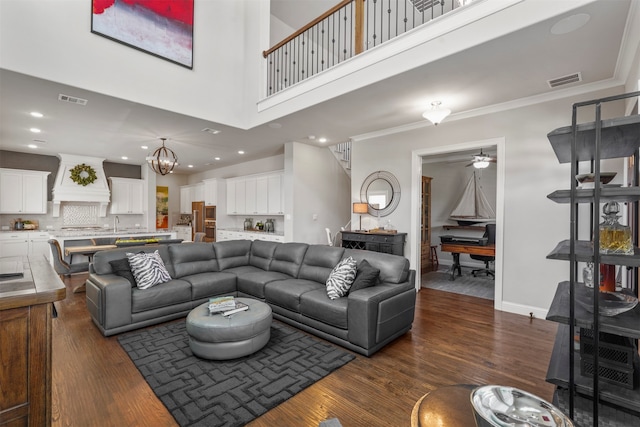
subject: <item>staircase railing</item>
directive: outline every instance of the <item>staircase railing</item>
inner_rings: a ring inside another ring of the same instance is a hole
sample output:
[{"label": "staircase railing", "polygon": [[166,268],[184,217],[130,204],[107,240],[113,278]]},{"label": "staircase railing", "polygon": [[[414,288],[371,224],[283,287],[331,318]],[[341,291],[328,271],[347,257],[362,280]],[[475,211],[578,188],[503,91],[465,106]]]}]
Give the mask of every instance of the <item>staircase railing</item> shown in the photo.
[{"label": "staircase railing", "polygon": [[267,95],[272,95],[311,76],[326,70],[364,51],[377,46],[395,37],[469,3],[474,0],[344,0],[262,54],[268,62],[267,73]]}]

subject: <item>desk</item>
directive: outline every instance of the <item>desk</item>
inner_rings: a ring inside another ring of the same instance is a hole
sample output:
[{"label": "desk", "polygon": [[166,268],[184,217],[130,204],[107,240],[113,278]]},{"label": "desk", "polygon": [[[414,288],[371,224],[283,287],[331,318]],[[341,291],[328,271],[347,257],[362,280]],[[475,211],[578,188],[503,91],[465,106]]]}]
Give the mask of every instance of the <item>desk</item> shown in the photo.
[{"label": "desk", "polygon": [[76,254],[81,254],[87,256],[91,260],[93,256],[96,252],[109,249],[114,249],[118,247],[115,245],[89,245],[85,246],[73,246],[65,247],[65,256],[70,256],[70,260],[72,263],[73,255]]},{"label": "desk", "polygon": [[461,276],[461,268],[459,259],[459,255],[462,253],[473,255],[491,256],[495,258],[495,244],[485,245],[486,246],[449,243],[441,243],[441,250],[444,252],[451,252],[453,256],[454,261],[449,271],[450,275],[450,280],[454,280],[456,269],[458,272],[458,276]]}]

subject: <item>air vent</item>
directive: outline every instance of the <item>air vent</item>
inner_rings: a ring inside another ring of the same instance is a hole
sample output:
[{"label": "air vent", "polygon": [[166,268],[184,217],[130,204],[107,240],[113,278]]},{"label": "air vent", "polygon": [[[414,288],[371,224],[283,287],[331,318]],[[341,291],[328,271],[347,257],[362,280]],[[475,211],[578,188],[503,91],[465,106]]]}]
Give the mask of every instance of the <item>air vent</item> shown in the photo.
[{"label": "air vent", "polygon": [[569,84],[582,81],[581,73],[580,72],[576,73],[553,79],[547,81],[548,85],[552,88]]},{"label": "air vent", "polygon": [[413,4],[416,10],[422,13],[426,10],[444,3],[442,0],[442,2],[438,0],[410,0]]},{"label": "air vent", "polygon": [[59,94],[58,98],[60,102],[61,101],[70,103],[84,106],[87,104],[88,100],[62,94]]},{"label": "air vent", "polygon": [[215,135],[221,133],[221,131],[219,130],[209,128],[205,128],[201,130],[203,131],[201,132],[207,132]]}]

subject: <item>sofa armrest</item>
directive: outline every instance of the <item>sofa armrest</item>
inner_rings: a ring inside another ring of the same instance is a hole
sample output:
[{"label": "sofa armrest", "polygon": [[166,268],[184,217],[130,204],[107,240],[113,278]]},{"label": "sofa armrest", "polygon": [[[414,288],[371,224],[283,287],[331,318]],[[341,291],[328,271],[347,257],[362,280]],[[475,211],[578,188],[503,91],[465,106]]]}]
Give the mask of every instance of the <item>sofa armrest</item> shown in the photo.
[{"label": "sofa armrest", "polygon": [[86,282],[86,298],[87,306],[94,320],[105,330],[107,330],[132,323],[131,308],[132,310],[132,301],[131,284],[126,278],[113,274],[106,274],[102,275],[90,274]]},{"label": "sofa armrest", "polygon": [[415,311],[416,291],[410,281],[400,284],[381,284],[371,287],[358,290],[348,295],[348,338],[350,342],[366,349],[370,348],[392,336],[402,329],[410,327],[413,321]]}]

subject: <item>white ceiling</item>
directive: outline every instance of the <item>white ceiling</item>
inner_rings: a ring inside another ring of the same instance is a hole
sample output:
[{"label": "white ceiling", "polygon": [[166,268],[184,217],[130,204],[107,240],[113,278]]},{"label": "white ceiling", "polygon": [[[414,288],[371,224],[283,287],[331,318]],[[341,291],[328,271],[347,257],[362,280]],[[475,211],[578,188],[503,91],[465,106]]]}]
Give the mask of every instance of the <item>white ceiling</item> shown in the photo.
[{"label": "white ceiling", "polygon": [[[560,37],[551,34],[550,29],[562,16],[527,27],[509,35],[352,92],[277,120],[281,127],[273,128],[267,123],[246,131],[7,71],[0,69],[0,149],[51,155],[69,153],[102,157],[113,162],[142,164],[148,152],[161,144],[153,135],[169,137],[167,145],[176,151],[180,160],[179,173],[192,173],[281,153],[286,142],[295,141],[319,144],[308,139],[307,135],[326,136],[331,144],[344,141],[355,136],[422,122],[420,106],[415,102],[436,92],[458,94],[454,113],[462,114],[522,98],[548,95],[560,89],[550,89],[546,80],[577,72],[582,72],[583,82],[571,84],[573,88],[605,82],[619,78],[621,55],[639,51],[637,45],[621,50],[631,0],[601,0],[584,6],[571,13],[588,13],[591,18],[584,27]],[[334,4],[335,0],[272,0],[272,13],[293,28],[298,28]],[[35,122],[27,113],[36,108],[47,115],[37,123],[46,132],[36,135],[28,132]],[[64,103],[57,100],[59,93],[89,99],[87,107]],[[206,128],[218,129],[223,132],[215,137],[200,130]],[[41,140],[36,151],[26,147],[34,139]],[[242,149],[249,153],[243,156],[236,152]],[[149,150],[140,149],[142,144],[149,145]],[[121,160],[122,155],[128,156],[130,160]],[[219,155],[222,161],[212,160]]]}]

